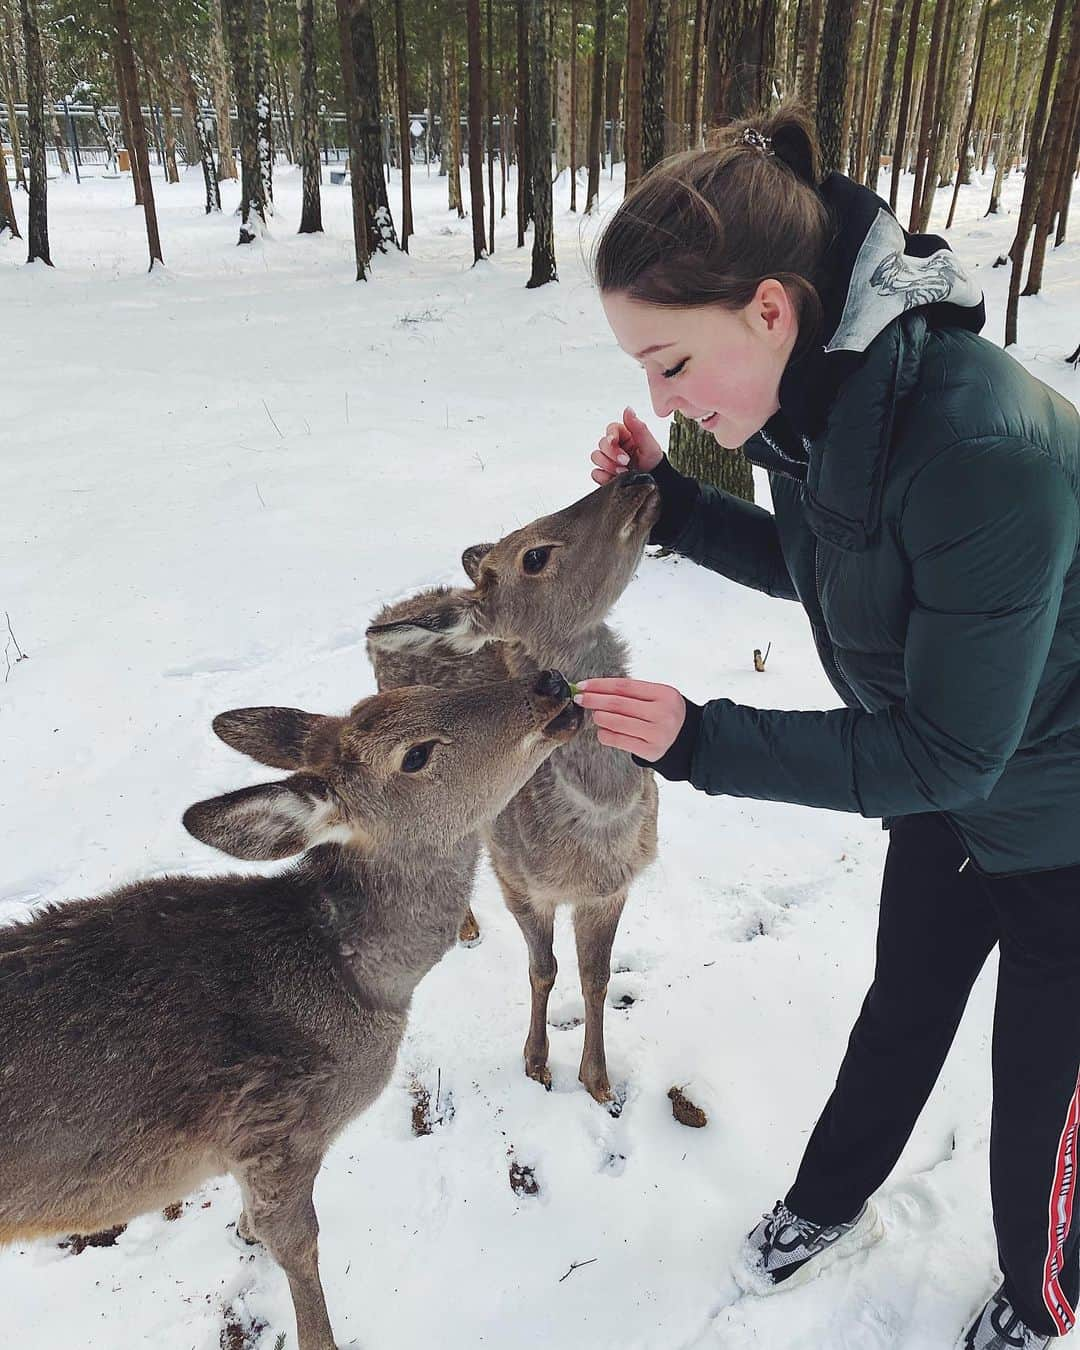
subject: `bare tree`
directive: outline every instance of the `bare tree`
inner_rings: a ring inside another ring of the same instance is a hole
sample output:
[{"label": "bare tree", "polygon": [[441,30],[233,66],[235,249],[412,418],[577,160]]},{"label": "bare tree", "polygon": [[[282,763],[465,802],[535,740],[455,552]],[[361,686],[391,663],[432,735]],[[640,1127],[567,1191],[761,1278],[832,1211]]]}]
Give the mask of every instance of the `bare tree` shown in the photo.
[{"label": "bare tree", "polygon": [[467,14],[469,174],[474,263],[486,256],[486,242],[484,224],[482,98],[480,0],[466,0]]},{"label": "bare tree", "polygon": [[122,70],[128,98],[136,160],[136,170],[139,174],[142,193],[150,259],[150,271],[156,262],[163,263],[149,163],[145,124],[142,114],[137,71],[128,17],[127,0],[113,0],[113,16]]},{"label": "bare tree", "polygon": [[13,238],[21,238],[10,190],[7,174],[6,160],[2,137],[0,137],[0,236],[6,229],[10,232]]},{"label": "bare tree", "polygon": [[178,53],[175,60],[182,98],[193,129],[203,170],[206,195],[205,210],[207,214],[221,210],[219,179],[206,127],[206,120],[200,107],[198,92],[192,72],[185,57]]},{"label": "bare tree", "polygon": [[816,118],[824,172],[839,170],[843,163],[843,149],[845,121],[845,99],[848,83],[852,36],[859,0],[827,0],[821,39],[821,57],[817,83]]},{"label": "bare tree", "polygon": [[211,85],[216,113],[218,152],[218,176],[221,181],[238,178],[231,134],[231,96],[225,52],[222,12],[222,0],[211,0],[209,11],[210,23],[210,61]]},{"label": "bare tree", "polygon": [[641,177],[643,148],[642,99],[644,72],[644,49],[645,0],[628,0],[627,56],[625,94],[625,188],[627,193]]},{"label": "bare tree", "polygon": [[1047,165],[1044,142],[1050,91],[1060,43],[1061,33],[1069,0],[1056,0],[1050,23],[1045,57],[1029,135],[1027,162],[1019,219],[1010,254],[1012,265],[1006,311],[1005,346],[1013,345],[1017,339],[1018,302],[1023,264]]},{"label": "bare tree", "polygon": [[548,33],[548,0],[528,0],[529,94],[529,131],[533,189],[534,227],[531,275],[526,287],[534,288],[557,280],[554,238],[551,170],[552,156],[550,117],[551,87]]},{"label": "bare tree", "polygon": [[9,132],[11,136],[17,186],[25,190],[27,185],[18,124],[15,112],[15,104],[22,101],[19,85],[19,73],[15,50],[15,31],[11,13],[4,0],[0,0],[0,13],[3,19],[3,32],[0,36],[3,47],[0,57],[0,82],[3,86],[5,100],[7,108]]},{"label": "bare tree", "polygon": [[[1044,146],[1040,153],[1040,173],[1043,180],[1034,215],[1034,239],[1027,283],[1022,294],[1033,295],[1040,292],[1047,240],[1052,232],[1052,217],[1058,193],[1058,167],[1065,158],[1067,144],[1071,141],[1073,107],[1077,89],[1080,84],[1080,10],[1074,9],[1068,52],[1062,63],[1046,130]],[[1076,158],[1069,166],[1071,172]]]},{"label": "bare tree", "polygon": [[414,233],[411,193],[411,146],[408,110],[408,77],[403,4],[403,0],[394,0],[396,64],[396,79],[398,98],[398,116],[401,145],[402,208],[401,249],[408,253],[408,239]]},{"label": "bare tree", "polygon": [[913,0],[909,19],[897,130],[893,145],[892,170],[889,199],[890,206],[895,212],[897,205],[899,180],[903,170],[903,163],[912,99],[913,77],[922,0]]},{"label": "bare tree", "polygon": [[871,189],[876,191],[879,177],[881,156],[884,148],[886,134],[893,107],[893,95],[906,0],[894,0],[887,47],[884,61],[882,87],[870,145],[866,183]]},{"label": "bare tree", "polygon": [[269,0],[250,0],[252,75],[256,124],[257,154],[261,201],[264,215],[273,213],[273,152],[269,47]]},{"label": "bare tree", "polygon": [[318,137],[318,91],[315,34],[314,0],[297,0],[300,59],[301,63],[300,86],[300,153],[302,165],[302,212],[298,233],[322,232],[321,207],[321,172]]},{"label": "bare tree", "polygon": [[642,122],[642,169],[645,174],[663,159],[666,146],[664,92],[667,57],[667,0],[646,0],[646,9],[643,53]]},{"label": "bare tree", "polygon": [[986,0],[982,13],[977,48],[977,52],[968,113],[958,148],[958,163],[953,194],[946,223],[946,229],[952,228],[960,186],[969,179],[966,169],[975,117],[981,86],[987,37],[990,22],[991,4]]},{"label": "bare tree", "polygon": [[597,207],[598,199],[602,140],[603,134],[603,72],[607,54],[607,39],[609,0],[596,0],[590,118],[588,149],[588,172],[586,196],[586,213],[590,213]]},{"label": "bare tree", "polygon": [[36,0],[20,0],[26,57],[28,124],[30,148],[30,196],[28,226],[29,245],[28,262],[40,260],[52,266],[49,246],[47,208],[47,185],[44,110],[44,76]]},{"label": "bare tree", "polygon": [[517,247],[524,247],[526,229],[533,216],[532,179],[530,160],[531,144],[529,133],[529,55],[528,36],[529,0],[517,0],[516,16],[517,22],[517,140],[516,144],[518,173],[517,184]]},{"label": "bare tree", "polygon": [[359,52],[360,40],[355,20],[359,0],[336,0],[342,58],[342,67],[348,141],[356,271],[356,280],[366,280],[371,254],[371,246],[367,225],[369,208],[366,196],[366,179],[363,163],[363,133],[362,118],[357,91],[357,67],[361,59]]},{"label": "bare tree", "polygon": [[257,237],[253,216],[265,225],[265,212],[258,156],[258,131],[252,68],[251,35],[251,14],[248,0],[221,0],[223,17],[232,68],[233,86],[236,97],[241,159],[241,219],[238,244],[250,243]]}]

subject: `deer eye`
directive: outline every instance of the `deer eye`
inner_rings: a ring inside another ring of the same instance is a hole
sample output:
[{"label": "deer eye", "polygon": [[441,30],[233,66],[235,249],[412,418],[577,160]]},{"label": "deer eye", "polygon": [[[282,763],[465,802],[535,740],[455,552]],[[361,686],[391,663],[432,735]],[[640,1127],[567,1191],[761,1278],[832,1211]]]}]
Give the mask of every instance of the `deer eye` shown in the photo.
[{"label": "deer eye", "polygon": [[407,773],[414,773],[424,768],[427,763],[436,742],[433,740],[411,747],[406,753],[402,760],[401,771]]},{"label": "deer eye", "polygon": [[522,557],[522,566],[525,573],[531,575],[535,575],[542,571],[549,560],[552,548],[548,546],[528,550]]}]

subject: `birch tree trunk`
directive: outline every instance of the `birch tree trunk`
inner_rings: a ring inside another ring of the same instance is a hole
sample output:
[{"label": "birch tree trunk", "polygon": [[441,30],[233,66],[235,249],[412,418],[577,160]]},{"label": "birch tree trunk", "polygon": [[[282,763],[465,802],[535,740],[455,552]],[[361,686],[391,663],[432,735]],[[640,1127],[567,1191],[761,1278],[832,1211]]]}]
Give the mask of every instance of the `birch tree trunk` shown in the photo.
[{"label": "birch tree trunk", "polygon": [[198,90],[188,62],[183,55],[179,54],[175,57],[176,70],[184,104],[191,123],[203,172],[206,195],[205,214],[221,210],[220,192],[217,169],[214,163],[213,152],[207,130],[207,122],[200,107]]},{"label": "birch tree trunk", "polygon": [[222,0],[222,11],[232,67],[232,78],[236,99],[240,140],[241,180],[240,226],[238,244],[250,244],[256,237],[255,217],[265,226],[265,217],[258,156],[258,131],[252,68],[250,8],[246,0]]}]

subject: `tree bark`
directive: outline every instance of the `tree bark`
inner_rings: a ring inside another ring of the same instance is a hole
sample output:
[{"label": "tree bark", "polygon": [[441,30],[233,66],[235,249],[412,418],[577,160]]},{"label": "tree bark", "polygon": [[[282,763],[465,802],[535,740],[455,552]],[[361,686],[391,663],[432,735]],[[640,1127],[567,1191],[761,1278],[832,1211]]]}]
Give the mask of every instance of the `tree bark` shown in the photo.
[{"label": "tree bark", "polygon": [[1017,341],[1018,304],[1022,268],[1046,169],[1047,161],[1044,151],[1044,135],[1050,91],[1068,0],[1057,0],[1051,19],[1043,70],[1032,120],[1020,215],[1010,254],[1012,262],[1006,312],[1005,347],[1012,345]]},{"label": "tree bark", "polygon": [[892,111],[896,72],[906,0],[894,0],[884,65],[884,73],[879,104],[875,118],[869,153],[867,185],[876,192],[881,167],[880,163],[884,147],[886,134]]},{"label": "tree bark", "polygon": [[968,113],[958,148],[958,165],[955,182],[954,190],[946,223],[946,230],[952,227],[960,187],[965,180],[965,167],[970,145],[972,132],[981,85],[987,35],[989,27],[991,6],[988,0],[981,14],[977,53]]},{"label": "tree bark", "polygon": [[[805,104],[812,113],[816,110],[818,55],[821,41],[823,0],[803,0],[811,5],[807,16],[805,49],[800,75],[797,64],[797,84],[799,101]],[[722,0],[714,0],[714,3],[722,3]]]},{"label": "tree bark", "polygon": [[922,0],[913,0],[909,19],[897,130],[893,145],[891,181],[889,199],[890,208],[895,212],[897,206],[898,186],[903,167],[912,97],[912,78],[915,60]]},{"label": "tree bark", "polygon": [[1061,67],[1040,155],[1040,170],[1043,180],[1034,214],[1034,240],[1027,282],[1022,295],[1036,295],[1041,288],[1047,240],[1051,232],[1053,211],[1058,192],[1059,167],[1065,158],[1067,146],[1071,139],[1074,96],[1080,83],[1080,10],[1074,10],[1069,47]]},{"label": "tree bark", "polygon": [[821,150],[823,172],[841,170],[843,164],[844,108],[850,58],[851,41],[859,0],[827,0],[821,40],[821,58],[817,84],[816,120]]},{"label": "tree bark", "polygon": [[1067,155],[1061,163],[1056,207],[1057,229],[1054,247],[1058,247],[1065,241],[1070,200],[1073,182],[1080,150],[1080,87],[1075,91],[1072,118],[1072,128]]},{"label": "tree bark", "polygon": [[859,75],[857,134],[855,145],[855,177],[859,182],[866,183],[868,176],[868,157],[872,138],[871,127],[871,108],[870,89],[878,90],[878,70],[877,59],[882,8],[882,0],[871,0],[865,55],[861,63],[852,62],[852,67]]},{"label": "tree bark", "polygon": [[364,150],[364,129],[357,87],[357,69],[361,59],[360,52],[361,40],[356,26],[357,8],[356,0],[336,0],[341,50],[349,155],[356,277],[357,281],[366,280],[371,256],[371,244],[368,231],[369,205],[366,198],[366,177],[363,160]]},{"label": "tree bark", "polygon": [[449,154],[448,173],[449,208],[456,210],[460,219],[465,217],[460,172],[461,165],[460,84],[457,57],[457,45],[455,35],[448,30],[446,40],[446,63],[449,112]]},{"label": "tree bark", "polygon": [[129,24],[126,0],[113,0],[113,13],[122,67],[130,101],[130,113],[138,170],[140,174],[151,270],[156,262],[163,263],[149,164],[145,125],[142,114],[137,72]]},{"label": "tree bark", "polygon": [[752,467],[741,450],[731,451],[720,446],[710,432],[703,431],[697,423],[676,411],[669,436],[668,457],[674,467],[697,480],[706,482],[749,502],[754,502],[754,489]]},{"label": "tree bark", "polygon": [[937,0],[935,10],[928,53],[928,60],[923,95],[913,195],[908,228],[912,231],[921,232],[932,205],[936,180],[933,175],[934,133],[940,99],[940,91],[944,81],[948,41],[948,23],[953,13],[953,0]]},{"label": "tree bark", "polygon": [[531,220],[533,207],[531,181],[529,122],[529,87],[528,0],[517,0],[517,106],[516,129],[517,177],[517,247],[524,247],[526,229]]},{"label": "tree bark", "polygon": [[644,57],[642,99],[642,172],[647,173],[663,159],[666,152],[664,90],[667,56],[667,0],[646,0],[646,19],[643,48]]},{"label": "tree bark", "polygon": [[690,147],[695,149],[700,146],[702,138],[701,96],[702,86],[702,74],[706,13],[706,0],[696,0],[693,39],[691,53],[689,98],[690,108]]},{"label": "tree bark", "polygon": [[220,190],[217,170],[214,163],[213,152],[207,132],[206,121],[200,108],[198,91],[189,64],[183,55],[177,54],[175,60],[182,96],[193,130],[203,172],[206,195],[205,214],[221,210]]},{"label": "tree bark", "polygon": [[218,152],[218,180],[237,179],[237,172],[231,132],[231,94],[226,61],[222,13],[222,0],[210,0],[210,59],[211,85],[216,113]]},{"label": "tree bark", "polygon": [[238,244],[250,243],[256,238],[256,231],[253,216],[265,225],[265,215],[259,163],[258,128],[252,68],[251,33],[251,11],[247,0],[221,0],[223,17],[232,67],[233,88],[235,92],[240,139],[241,177],[241,219]]},{"label": "tree bark", "polygon": [[598,199],[603,128],[603,72],[607,55],[607,33],[609,0],[596,0],[594,32],[594,43],[588,154],[588,172],[585,213],[590,214],[597,208]]},{"label": "tree bark", "polygon": [[627,54],[625,84],[625,126],[624,139],[625,161],[625,188],[628,193],[642,175],[643,157],[642,97],[644,73],[644,37],[646,0],[628,0]]},{"label": "tree bark", "polygon": [[[488,244],[489,254],[495,254],[495,195],[494,172],[495,148],[495,87],[496,69],[494,55],[494,28],[492,0],[487,0],[486,17],[487,51],[487,76],[485,84],[486,96],[486,131],[488,146],[487,162],[488,170]],[[505,180],[503,186],[503,214],[505,214]]]},{"label": "tree bark", "polygon": [[13,203],[7,173],[6,161],[2,138],[0,138],[0,236],[6,228],[14,238],[21,238]]},{"label": "tree bark", "polygon": [[321,207],[321,169],[319,151],[319,99],[315,31],[315,11],[314,0],[297,0],[298,31],[301,67],[300,82],[300,155],[302,167],[302,212],[298,233],[322,232]]},{"label": "tree bark", "polygon": [[578,164],[577,145],[578,123],[578,54],[579,0],[571,0],[570,61],[570,152],[569,157],[570,179],[570,212],[577,212],[577,186],[576,177]]},{"label": "tree bark", "polygon": [[273,146],[268,26],[269,20],[268,0],[249,0],[251,23],[251,64],[257,133],[257,152],[260,196],[263,216],[273,213]]},{"label": "tree bark", "polygon": [[474,264],[487,256],[484,219],[482,99],[480,0],[466,0],[468,64],[468,126],[470,205],[474,258]]},{"label": "tree bark", "polygon": [[411,143],[408,108],[408,78],[406,41],[403,6],[403,0],[394,0],[395,36],[399,131],[401,143],[402,207],[402,223],[400,240],[402,251],[408,252],[408,239],[414,233],[411,188]]},{"label": "tree bark", "polygon": [[538,287],[558,279],[554,246],[552,188],[551,176],[552,158],[550,119],[551,89],[549,57],[547,0],[528,0],[529,89],[529,120],[530,154],[533,182],[534,227],[531,274],[526,288]]},{"label": "tree bark", "polygon": [[20,101],[18,83],[18,70],[15,59],[14,30],[10,14],[5,6],[0,4],[4,19],[6,43],[6,51],[0,55],[0,77],[3,83],[16,175],[16,185],[26,189],[26,174],[24,166],[19,130],[15,110],[15,104]]}]

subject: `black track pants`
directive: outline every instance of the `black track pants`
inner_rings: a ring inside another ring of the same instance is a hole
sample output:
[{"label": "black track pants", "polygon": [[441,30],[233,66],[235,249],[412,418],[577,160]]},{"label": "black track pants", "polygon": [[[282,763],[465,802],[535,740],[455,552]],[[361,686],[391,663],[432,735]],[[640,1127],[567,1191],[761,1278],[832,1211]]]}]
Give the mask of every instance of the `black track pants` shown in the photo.
[{"label": "black track pants", "polygon": [[814,1130],[786,1203],[798,1216],[830,1224],[851,1218],[893,1169],[939,1073],[975,979],[995,942],[1000,948],[992,1059],[994,1091],[990,1147],[991,1190],[1000,1264],[1010,1300],[1032,1331],[1063,1335],[1074,1323],[1080,1285],[1077,1224],[1072,1223],[1080,1106],[1080,867],[1005,877],[990,877],[965,864],[965,851],[945,820],[936,814],[905,817],[894,824],[883,878],[874,980],[852,1032],[835,1088]]}]

